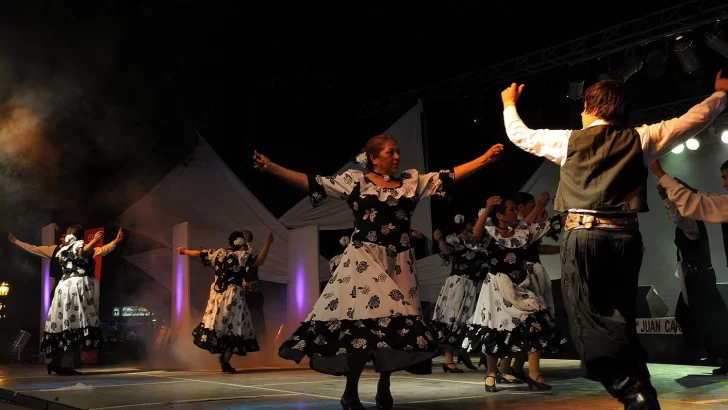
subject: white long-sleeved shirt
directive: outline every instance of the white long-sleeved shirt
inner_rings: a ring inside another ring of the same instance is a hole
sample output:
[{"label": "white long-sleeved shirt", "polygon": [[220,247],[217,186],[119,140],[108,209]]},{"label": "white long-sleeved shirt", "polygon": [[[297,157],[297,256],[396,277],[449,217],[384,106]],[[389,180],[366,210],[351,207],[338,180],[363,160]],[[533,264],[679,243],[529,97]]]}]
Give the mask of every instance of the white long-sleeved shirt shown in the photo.
[{"label": "white long-sleeved shirt", "polygon": [[[697,134],[708,126],[724,109],[728,100],[725,92],[720,91],[713,94],[680,117],[654,124],[641,126],[635,128],[640,137],[644,164],[648,165],[654,160],[660,157],[672,149],[674,145],[681,143]],[[562,167],[567,157],[568,143],[573,130],[530,129],[523,123],[518,114],[515,106],[507,106],[503,113],[506,133],[511,141],[520,148],[535,155],[543,157]],[[604,120],[599,119],[593,122],[589,127],[607,124]],[[571,210],[570,211],[589,212],[592,210]]]},{"label": "white long-sleeved shirt", "polygon": [[722,195],[710,193],[698,192],[693,192],[670,176],[666,174],[659,179],[659,184],[666,189],[669,199],[674,202],[680,213],[683,217],[713,223],[719,223],[728,222],[728,195]]}]

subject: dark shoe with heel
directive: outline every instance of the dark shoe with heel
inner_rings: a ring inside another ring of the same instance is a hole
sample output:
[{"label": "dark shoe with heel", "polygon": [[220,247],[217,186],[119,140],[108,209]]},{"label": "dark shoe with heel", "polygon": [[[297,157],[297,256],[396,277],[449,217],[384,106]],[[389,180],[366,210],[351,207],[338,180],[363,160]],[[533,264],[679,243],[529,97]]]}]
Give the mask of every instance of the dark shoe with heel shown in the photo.
[{"label": "dark shoe with heel", "polygon": [[[485,379],[485,391],[488,392],[496,392],[498,391],[496,385],[496,378],[493,376],[487,376]],[[490,387],[487,383],[488,379],[493,379],[493,385],[491,386]]]},{"label": "dark shoe with heel", "polygon": [[465,354],[463,354],[458,357],[459,358],[459,362],[461,362],[469,369],[473,370],[477,370],[477,368],[473,363],[469,355]]},{"label": "dark shoe with heel", "polygon": [[388,387],[386,390],[378,388],[375,400],[376,400],[376,405],[378,410],[391,410],[393,406],[393,398]]},{"label": "dark shoe with heel", "polygon": [[365,410],[364,406],[361,403],[358,398],[352,399],[343,397],[342,395],[340,402],[341,405],[343,410]]},{"label": "dark shoe with heel", "polygon": [[[457,368],[457,365],[454,363],[446,363],[442,365],[443,371],[445,373],[451,372],[452,373],[463,373],[465,372],[461,369]],[[455,367],[450,367],[450,366],[454,366]]]},{"label": "dark shoe with heel", "polygon": [[525,375],[526,377],[526,382],[531,390],[532,389],[536,388],[538,390],[551,390],[552,386],[542,382],[536,381],[538,380],[531,379],[529,375]]},{"label": "dark shoe with heel", "polygon": [[[507,374],[504,374],[498,370],[496,370],[496,379],[497,383],[501,384],[514,385],[519,385],[524,383],[524,382],[511,373]],[[508,375],[513,376],[513,378],[509,378],[507,377]]]}]

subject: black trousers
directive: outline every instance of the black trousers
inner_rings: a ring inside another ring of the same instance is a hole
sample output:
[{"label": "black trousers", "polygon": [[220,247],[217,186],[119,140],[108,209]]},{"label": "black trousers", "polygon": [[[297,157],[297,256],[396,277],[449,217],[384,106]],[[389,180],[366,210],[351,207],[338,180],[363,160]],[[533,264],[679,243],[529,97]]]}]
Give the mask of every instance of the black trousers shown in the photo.
[{"label": "black trousers", "polygon": [[705,348],[709,355],[715,358],[728,359],[728,308],[716,285],[715,271],[711,268],[685,272],[685,285],[688,295],[688,304],[684,303],[681,293],[676,306],[675,316],[682,329],[686,344],[692,348]]},{"label": "black trousers", "polygon": [[637,339],[635,316],[639,274],[643,256],[643,245],[641,233],[636,230],[574,229],[565,232],[561,253],[562,268],[561,275],[562,292],[569,325],[570,335],[586,372],[585,377],[602,383],[611,394],[618,398],[620,394],[614,386],[624,380],[638,381],[656,397],[656,393],[650,382],[650,375],[646,365],[646,353]]}]

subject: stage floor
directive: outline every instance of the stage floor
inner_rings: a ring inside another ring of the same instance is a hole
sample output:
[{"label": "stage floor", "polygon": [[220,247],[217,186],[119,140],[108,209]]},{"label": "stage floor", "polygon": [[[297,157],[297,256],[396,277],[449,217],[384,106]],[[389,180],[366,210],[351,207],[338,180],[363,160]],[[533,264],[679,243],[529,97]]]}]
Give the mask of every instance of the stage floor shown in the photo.
[{"label": "stage floor", "polygon": [[[345,379],[316,373],[304,367],[241,369],[233,375],[209,371],[154,370],[139,368],[85,368],[84,375],[72,377],[49,376],[41,365],[14,365],[0,368],[0,409],[15,409],[19,406],[37,409],[93,409],[97,410],[126,409],[178,409],[182,410],[203,409],[306,409],[329,410],[340,409],[339,402]],[[438,363],[429,376],[414,376],[400,371],[392,376],[392,392],[395,399],[395,409],[409,410],[532,409],[538,405],[538,410],[561,409],[622,409],[621,405],[605,393],[601,385],[578,377],[578,362],[563,360],[544,360],[542,373],[554,387],[550,392],[529,391],[527,387],[504,387],[497,393],[485,393],[483,386],[484,371],[468,371],[463,374],[444,374]],[[690,409],[728,409],[728,378],[712,376],[710,367],[700,367],[654,364],[650,367],[663,410]],[[360,384],[361,399],[367,409],[375,409],[374,398],[376,391],[377,374],[367,368]]]}]

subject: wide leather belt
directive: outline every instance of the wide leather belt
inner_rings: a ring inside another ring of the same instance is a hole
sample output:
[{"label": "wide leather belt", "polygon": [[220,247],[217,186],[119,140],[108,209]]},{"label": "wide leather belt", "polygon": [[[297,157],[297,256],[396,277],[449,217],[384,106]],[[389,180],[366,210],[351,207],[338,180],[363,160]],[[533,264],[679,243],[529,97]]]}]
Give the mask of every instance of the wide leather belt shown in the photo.
[{"label": "wide leather belt", "polygon": [[565,232],[574,229],[592,229],[596,228],[603,229],[638,229],[639,227],[637,216],[618,216],[598,215],[587,213],[568,213],[565,224]]}]

